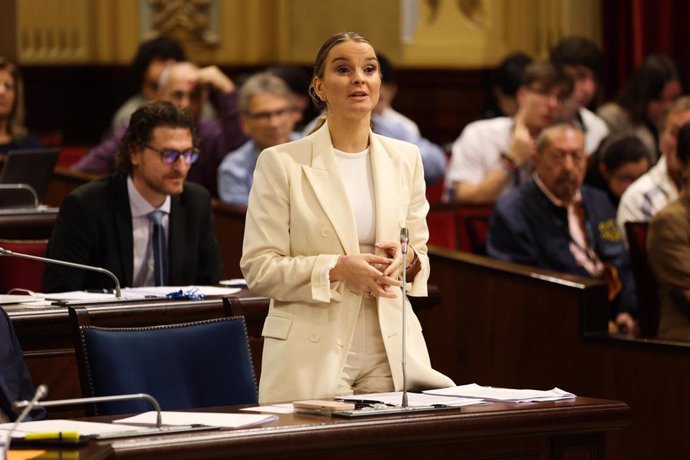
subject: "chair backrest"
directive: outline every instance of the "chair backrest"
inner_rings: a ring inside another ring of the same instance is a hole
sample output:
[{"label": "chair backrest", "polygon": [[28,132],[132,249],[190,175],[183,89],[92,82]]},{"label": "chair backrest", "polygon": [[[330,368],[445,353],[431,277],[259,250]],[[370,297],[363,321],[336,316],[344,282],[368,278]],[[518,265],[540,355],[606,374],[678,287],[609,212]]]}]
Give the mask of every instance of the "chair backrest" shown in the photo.
[{"label": "chair backrest", "polygon": [[[6,256],[7,257],[0,257],[0,293],[6,293],[12,289],[17,288],[28,289],[37,292],[41,291],[42,278],[45,267],[44,262]],[[15,252],[38,256],[44,256],[48,240],[8,240],[0,239],[0,247]]]},{"label": "chair backrest", "polygon": [[640,335],[644,337],[657,337],[659,322],[660,306],[658,295],[658,287],[649,265],[647,255],[647,235],[649,222],[625,222],[625,229],[629,250],[630,259],[636,286],[636,291],[638,306],[638,316]]},{"label": "chair backrest", "polygon": [[486,243],[488,232],[490,216],[493,210],[493,206],[462,206],[455,212],[456,228],[456,238],[458,250],[480,255],[486,255]]},{"label": "chair backrest", "polygon": [[[242,317],[220,318],[194,322],[146,327],[108,328],[91,326],[86,308],[70,308],[70,318],[78,341],[75,345],[83,396],[103,396],[143,392],[151,395],[158,400],[163,410],[179,410],[203,407],[257,403],[257,390],[245,323]],[[96,415],[116,414],[149,411],[152,407],[145,401],[135,401],[101,404],[90,407],[89,413]]]}]

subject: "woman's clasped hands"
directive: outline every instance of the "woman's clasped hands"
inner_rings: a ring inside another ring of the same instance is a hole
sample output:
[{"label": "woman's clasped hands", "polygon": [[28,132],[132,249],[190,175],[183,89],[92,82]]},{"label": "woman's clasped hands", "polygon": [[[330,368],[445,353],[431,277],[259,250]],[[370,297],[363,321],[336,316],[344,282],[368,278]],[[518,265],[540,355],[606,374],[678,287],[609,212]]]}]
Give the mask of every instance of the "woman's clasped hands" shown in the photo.
[{"label": "woman's clasped hands", "polygon": [[344,281],[351,289],[371,297],[396,298],[396,294],[390,287],[401,287],[402,283],[399,279],[402,268],[402,256],[400,250],[400,244],[395,242],[384,242],[375,244],[377,248],[383,250],[389,257],[381,256],[369,253],[356,255],[344,255],[340,256],[337,263],[330,272],[330,281]]}]

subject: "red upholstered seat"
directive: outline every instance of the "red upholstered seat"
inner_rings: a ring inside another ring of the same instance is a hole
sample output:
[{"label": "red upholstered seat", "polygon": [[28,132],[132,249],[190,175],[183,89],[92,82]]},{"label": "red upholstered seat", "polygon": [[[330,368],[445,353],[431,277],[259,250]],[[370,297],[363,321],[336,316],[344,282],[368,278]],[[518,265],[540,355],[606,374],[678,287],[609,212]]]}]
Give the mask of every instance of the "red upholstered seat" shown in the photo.
[{"label": "red upholstered seat", "polygon": [[486,255],[486,241],[488,233],[489,221],[493,210],[492,206],[487,205],[485,206],[460,206],[455,213],[456,243],[459,250],[462,251],[480,255]]},{"label": "red upholstered seat", "polygon": [[[0,293],[4,294],[14,288],[20,288],[27,289],[37,292],[41,291],[42,278],[45,266],[43,262],[24,259],[16,257],[6,256],[0,256]],[[44,256],[48,240],[0,240],[0,247],[14,252],[40,256]]]}]

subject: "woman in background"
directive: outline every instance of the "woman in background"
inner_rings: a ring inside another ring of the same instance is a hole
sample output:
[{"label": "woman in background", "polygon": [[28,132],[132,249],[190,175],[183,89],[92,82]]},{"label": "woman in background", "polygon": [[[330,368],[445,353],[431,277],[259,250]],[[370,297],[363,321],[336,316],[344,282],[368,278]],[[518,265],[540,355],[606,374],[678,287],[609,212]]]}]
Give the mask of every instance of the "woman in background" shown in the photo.
[{"label": "woman in background", "polygon": [[651,157],[642,141],[632,132],[624,132],[608,136],[602,143],[599,149],[589,157],[585,183],[598,188],[606,192],[613,205],[617,209],[621,197],[627,188],[641,176],[647,172],[651,165]]},{"label": "woman in background", "polygon": [[0,153],[5,153],[11,150],[35,148],[41,147],[40,143],[37,138],[29,134],[24,124],[24,113],[23,84],[19,70],[13,63],[0,56]]},{"label": "woman in background", "polygon": [[[402,390],[401,343],[402,306],[400,274],[404,268],[409,284],[406,292],[416,296],[426,296],[429,267],[426,245],[428,231],[425,218],[428,211],[420,152],[413,145],[371,133],[371,115],[379,97],[381,76],[374,48],[359,34],[349,32],[333,36],[324,43],[317,56],[309,93],[317,104],[327,107],[325,116],[317,130],[301,140],[267,149],[260,153],[249,198],[241,269],[251,291],[271,298],[270,309],[263,328],[264,346],[259,396],[261,402],[333,397],[345,394]],[[450,379],[432,369],[420,325],[406,298],[404,302],[409,321],[407,331],[407,363],[408,387],[419,389],[454,385]],[[401,264],[400,231],[408,227],[411,241],[405,268]]]},{"label": "woman in background", "polygon": [[616,101],[607,103],[600,107],[597,113],[606,123],[611,133],[616,133],[631,130],[642,140],[652,156],[654,164],[659,156],[658,151],[659,127],[669,107],[682,93],[682,87],[678,69],[672,59],[662,54],[650,54],[645,59],[640,67],[636,69],[628,83]]}]

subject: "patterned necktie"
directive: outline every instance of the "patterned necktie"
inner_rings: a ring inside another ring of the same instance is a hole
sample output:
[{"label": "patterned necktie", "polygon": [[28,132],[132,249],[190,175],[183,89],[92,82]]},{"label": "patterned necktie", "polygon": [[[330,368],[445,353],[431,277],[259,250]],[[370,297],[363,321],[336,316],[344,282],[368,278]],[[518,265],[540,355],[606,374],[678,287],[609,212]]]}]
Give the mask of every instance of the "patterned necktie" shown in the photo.
[{"label": "patterned necktie", "polygon": [[156,286],[163,286],[167,285],[167,255],[165,230],[162,223],[164,214],[163,211],[157,210],[147,214],[152,224],[152,229],[151,244],[153,248],[154,268],[154,281]]}]

